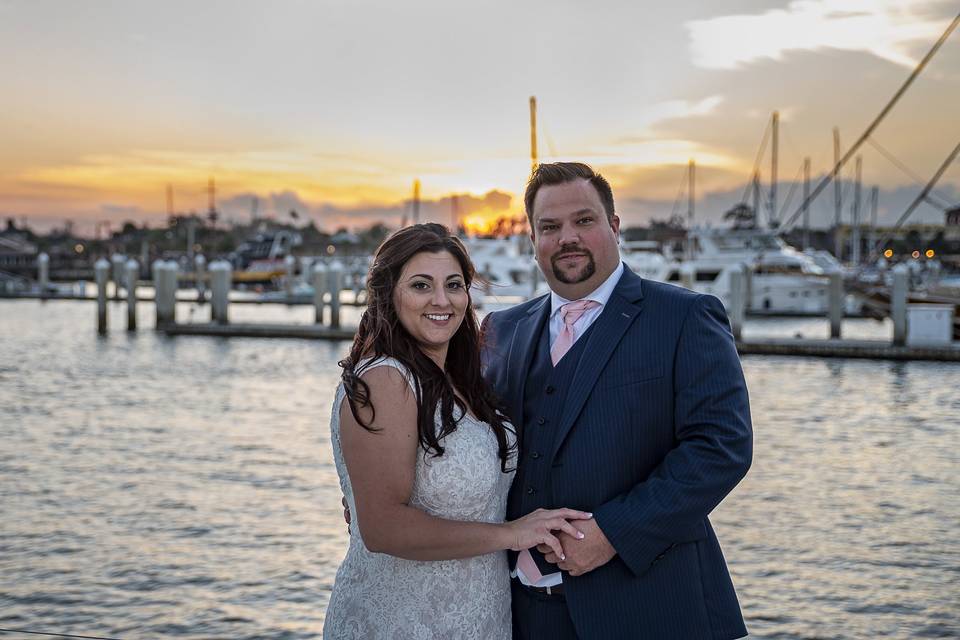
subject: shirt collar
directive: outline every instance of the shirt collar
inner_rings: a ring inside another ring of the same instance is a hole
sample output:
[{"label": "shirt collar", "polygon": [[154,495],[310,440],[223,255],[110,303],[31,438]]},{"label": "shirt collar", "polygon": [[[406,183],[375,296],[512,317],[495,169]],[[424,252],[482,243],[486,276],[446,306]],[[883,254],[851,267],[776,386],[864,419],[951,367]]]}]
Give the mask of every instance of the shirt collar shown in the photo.
[{"label": "shirt collar", "polygon": [[[602,307],[606,305],[624,271],[624,266],[622,260],[611,275],[596,289],[582,299],[598,302]],[[572,301],[564,298],[555,292],[551,290],[551,318],[557,313],[562,305]]]}]

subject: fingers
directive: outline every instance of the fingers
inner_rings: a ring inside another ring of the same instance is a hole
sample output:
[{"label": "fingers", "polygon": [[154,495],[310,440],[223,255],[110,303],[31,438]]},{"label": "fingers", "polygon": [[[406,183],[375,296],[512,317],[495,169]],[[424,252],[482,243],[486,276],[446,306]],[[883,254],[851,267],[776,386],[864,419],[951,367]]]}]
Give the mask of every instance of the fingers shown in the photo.
[{"label": "fingers", "polygon": [[590,519],[594,516],[592,513],[583,511],[565,508],[555,510],[555,515],[568,520],[585,520]]},{"label": "fingers", "polygon": [[554,535],[547,533],[542,542],[542,543],[547,545],[558,558],[562,560],[565,559],[561,543]]},{"label": "fingers", "polygon": [[544,544],[538,544],[536,548],[540,553],[545,555],[552,552],[551,548],[548,545]]},{"label": "fingers", "polygon": [[574,538],[579,540],[584,538],[584,533],[577,529],[571,524],[565,520],[560,520],[559,523],[560,524],[559,529],[560,530]]},{"label": "fingers", "polygon": [[540,509],[532,513],[538,514],[547,518],[563,518],[569,520],[577,520],[592,519],[593,513],[567,508],[560,508],[558,509],[552,509],[548,510]]},{"label": "fingers", "polygon": [[[552,550],[548,550],[550,551],[542,552],[546,561],[552,564],[557,564],[560,562],[560,558],[555,554],[554,554]],[[545,545],[541,545],[548,549],[550,548]]]}]

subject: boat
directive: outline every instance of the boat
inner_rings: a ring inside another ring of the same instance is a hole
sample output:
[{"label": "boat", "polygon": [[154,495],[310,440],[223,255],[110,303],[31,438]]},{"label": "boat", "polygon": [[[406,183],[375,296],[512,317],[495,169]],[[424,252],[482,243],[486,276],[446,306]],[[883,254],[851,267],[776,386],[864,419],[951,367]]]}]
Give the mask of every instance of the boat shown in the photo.
[{"label": "boat", "polygon": [[718,296],[729,309],[731,273],[735,271],[745,272],[748,276],[747,313],[761,315],[801,315],[818,316],[827,315],[829,308],[829,274],[809,256],[785,243],[774,230],[755,227],[720,227],[700,226],[688,230],[684,251],[667,251],[668,266],[662,281],[677,284],[684,284],[699,292]]},{"label": "boat", "polygon": [[234,252],[230,254],[229,259],[234,268],[233,277],[234,282],[245,284],[268,284],[275,285],[286,273],[285,257],[291,253],[293,248],[300,245],[302,241],[300,234],[282,230],[270,232],[262,231],[242,242]]}]

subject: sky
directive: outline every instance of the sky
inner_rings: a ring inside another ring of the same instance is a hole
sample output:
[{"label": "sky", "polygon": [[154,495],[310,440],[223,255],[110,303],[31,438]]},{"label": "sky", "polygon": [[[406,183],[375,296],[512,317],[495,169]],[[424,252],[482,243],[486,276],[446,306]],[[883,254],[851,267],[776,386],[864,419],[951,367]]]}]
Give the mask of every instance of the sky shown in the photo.
[{"label": "sky", "polygon": [[[832,167],[834,126],[845,150],[862,133],[960,10],[957,0],[679,0],[668,3],[630,0],[587,3],[568,0],[466,3],[447,0],[203,0],[86,0],[0,0],[0,215],[45,230],[72,220],[76,231],[90,234],[98,222],[164,224],[170,184],[176,212],[207,211],[207,180],[214,177],[222,219],[244,221],[257,214],[288,222],[290,209],[323,228],[363,228],[376,221],[396,225],[410,205],[413,181],[421,180],[422,218],[450,222],[453,208],[478,228],[497,215],[522,215],[522,194],[530,166],[529,96],[538,98],[538,150],[541,161],[582,160],[600,170],[613,184],[619,214],[628,227],[687,212],[684,181],[690,159],[696,161],[695,223],[716,223],[744,194],[773,111],[780,112],[778,208],[786,218],[800,205],[800,164],[809,156],[814,182]],[[881,223],[897,219],[960,140],[960,34],[956,31],[862,149],[863,204],[873,186],[879,187],[878,213]],[[943,206],[960,205],[960,163],[954,162],[944,173],[933,196]],[[810,219],[818,227],[835,218],[832,187],[814,202]],[[844,220],[850,218],[855,192],[852,161],[844,171]],[[942,208],[923,204],[910,220],[942,223]],[[770,144],[760,162],[762,191],[770,193]]]}]

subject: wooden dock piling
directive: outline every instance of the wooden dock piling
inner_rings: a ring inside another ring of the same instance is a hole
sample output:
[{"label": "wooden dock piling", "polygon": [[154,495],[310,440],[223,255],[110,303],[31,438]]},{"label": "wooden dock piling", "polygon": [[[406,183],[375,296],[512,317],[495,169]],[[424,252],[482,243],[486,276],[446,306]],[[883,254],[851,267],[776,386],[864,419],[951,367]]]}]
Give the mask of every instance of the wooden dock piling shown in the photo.
[{"label": "wooden dock piling", "polygon": [[95,262],[94,269],[97,288],[97,333],[102,336],[107,334],[107,284],[109,276],[110,264],[106,259],[100,258]]}]

